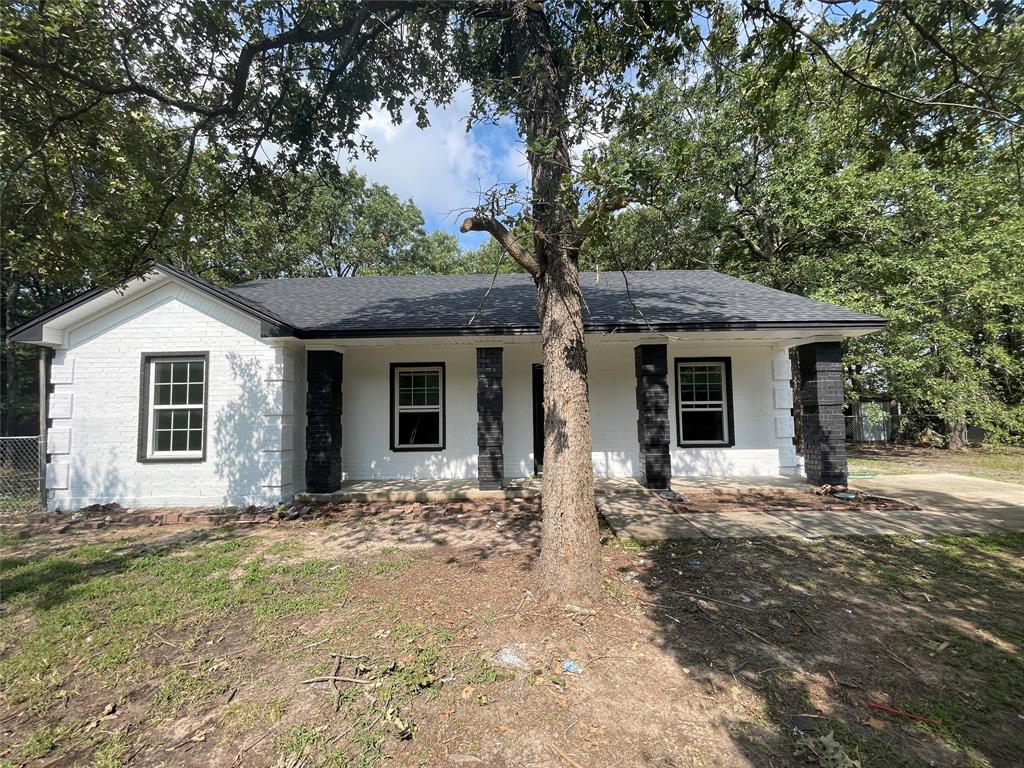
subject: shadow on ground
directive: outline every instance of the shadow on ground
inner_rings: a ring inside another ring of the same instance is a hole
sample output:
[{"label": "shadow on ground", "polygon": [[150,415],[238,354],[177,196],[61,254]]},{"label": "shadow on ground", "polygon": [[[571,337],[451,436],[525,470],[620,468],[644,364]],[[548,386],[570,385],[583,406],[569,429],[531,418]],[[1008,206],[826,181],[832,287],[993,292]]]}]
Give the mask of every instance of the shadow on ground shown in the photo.
[{"label": "shadow on ground", "polygon": [[[848,756],[864,766],[1012,766],[1024,752],[1024,734],[1019,717],[1024,705],[1024,610],[1022,606],[1024,535],[998,534],[984,537],[940,537],[926,542],[902,537],[838,538],[809,542],[783,538],[739,541],[688,541],[648,548],[639,578],[652,605],[648,613],[660,632],[656,641],[710,690],[739,687],[754,694],[723,724],[743,754],[756,766],[801,765],[807,754],[828,752],[830,731]],[[932,719],[935,724],[915,721],[870,708],[873,703]]]}]

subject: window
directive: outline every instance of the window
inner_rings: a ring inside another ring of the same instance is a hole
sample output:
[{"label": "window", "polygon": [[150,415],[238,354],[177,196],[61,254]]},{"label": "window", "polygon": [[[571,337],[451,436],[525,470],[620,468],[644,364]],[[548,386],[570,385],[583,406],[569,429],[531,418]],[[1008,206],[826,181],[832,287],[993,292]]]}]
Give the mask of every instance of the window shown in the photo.
[{"label": "window", "polygon": [[139,460],[203,460],[205,456],[205,442],[208,356],[204,353],[195,354],[147,355],[143,356],[142,401]]},{"label": "window", "polygon": [[698,359],[676,359],[677,438],[679,447],[730,446],[734,444],[732,422],[731,366],[728,358]]},{"label": "window", "polygon": [[444,406],[445,400],[445,369],[442,363],[424,364],[393,364],[391,368],[391,394],[392,406],[391,429],[391,450],[420,450],[443,449],[445,441]]}]

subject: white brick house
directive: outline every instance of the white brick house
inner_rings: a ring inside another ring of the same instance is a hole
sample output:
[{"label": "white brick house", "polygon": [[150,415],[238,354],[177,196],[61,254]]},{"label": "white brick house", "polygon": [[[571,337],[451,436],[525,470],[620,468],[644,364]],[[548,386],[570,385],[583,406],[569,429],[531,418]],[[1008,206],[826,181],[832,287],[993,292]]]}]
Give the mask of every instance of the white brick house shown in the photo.
[{"label": "white brick house", "polygon": [[[274,503],[303,490],[332,491],[346,480],[476,478],[489,489],[542,470],[537,389],[542,375],[533,286],[527,276],[501,276],[479,312],[491,276],[333,278],[259,281],[224,289],[162,264],[119,291],[92,291],[34,319],[11,334],[12,339],[41,346],[47,359],[47,485],[51,509],[111,501],[134,506]],[[843,477],[839,341],[883,327],[885,321],[711,272],[629,273],[630,301],[622,274],[585,274],[580,278],[590,315],[586,319],[593,424],[593,465],[596,476],[639,477],[647,486],[665,487],[671,476],[797,474],[789,349],[800,346],[810,481]]]}]

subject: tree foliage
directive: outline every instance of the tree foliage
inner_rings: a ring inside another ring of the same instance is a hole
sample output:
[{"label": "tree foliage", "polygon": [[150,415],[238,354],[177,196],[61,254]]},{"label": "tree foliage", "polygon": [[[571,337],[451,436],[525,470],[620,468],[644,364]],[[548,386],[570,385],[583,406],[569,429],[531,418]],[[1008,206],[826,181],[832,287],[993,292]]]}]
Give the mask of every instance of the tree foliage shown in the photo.
[{"label": "tree foliage", "polygon": [[[607,148],[601,161],[621,176],[640,167],[657,183],[634,186],[634,196],[644,202],[613,220],[585,256],[600,268],[711,268],[885,317],[891,322],[886,332],[848,343],[849,397],[875,393],[894,397],[908,412],[914,429],[930,424],[946,431],[955,445],[966,423],[984,426],[994,438],[1020,437],[1024,429],[1024,258],[1024,191],[1018,174],[1015,129],[1004,121],[971,120],[902,103],[884,112],[877,102],[850,93],[850,82],[829,63],[810,55],[795,69],[766,83],[761,63],[746,63],[739,48],[716,51],[704,77],[690,78],[673,71],[633,105],[637,118]],[[890,77],[890,56],[880,73],[913,94],[935,87],[933,69],[921,68],[915,81],[903,65]],[[1017,29],[998,38],[1002,50],[1016,44],[1013,60],[1024,61],[1024,41]],[[841,67],[861,56],[862,41],[835,56]]]}]

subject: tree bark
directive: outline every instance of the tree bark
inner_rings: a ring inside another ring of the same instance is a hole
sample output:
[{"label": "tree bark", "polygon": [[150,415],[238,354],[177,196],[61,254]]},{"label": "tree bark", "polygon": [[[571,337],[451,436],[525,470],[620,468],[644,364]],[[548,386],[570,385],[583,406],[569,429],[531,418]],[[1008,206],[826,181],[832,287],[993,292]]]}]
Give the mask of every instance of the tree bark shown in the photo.
[{"label": "tree bark", "polygon": [[946,447],[950,450],[963,450],[967,447],[966,434],[966,425],[963,421],[954,419],[945,421],[947,442]]},{"label": "tree bark", "polygon": [[462,230],[487,231],[536,280],[544,373],[544,469],[541,483],[543,516],[541,551],[534,575],[535,592],[553,599],[586,600],[600,590],[600,552],[592,464],[592,438],[582,295],[579,284],[579,247],[587,229],[578,226],[579,202],[563,182],[573,166],[568,139],[568,69],[573,65],[555,39],[541,5],[527,2],[518,7],[508,31],[507,49],[516,52],[508,61],[508,75],[521,83],[517,116],[526,139],[528,161],[531,172],[533,249],[521,245],[492,213],[465,219]]},{"label": "tree bark", "polygon": [[548,267],[541,275],[538,286],[544,372],[544,469],[542,477],[542,535],[541,552],[535,576],[539,593],[558,598],[582,599],[596,594],[600,583],[599,535],[595,504],[592,459],[592,439],[586,352],[582,316],[582,300],[575,259],[564,254],[548,261]]}]

